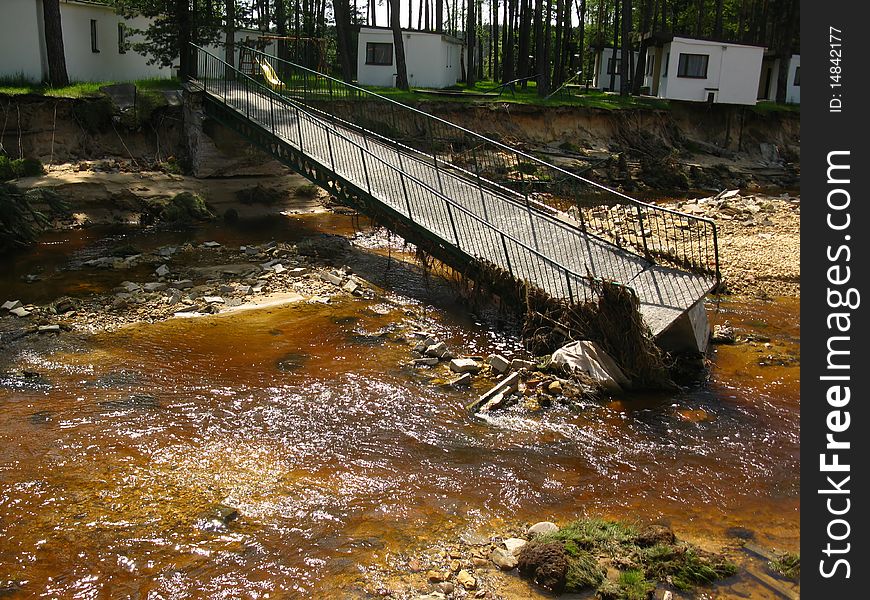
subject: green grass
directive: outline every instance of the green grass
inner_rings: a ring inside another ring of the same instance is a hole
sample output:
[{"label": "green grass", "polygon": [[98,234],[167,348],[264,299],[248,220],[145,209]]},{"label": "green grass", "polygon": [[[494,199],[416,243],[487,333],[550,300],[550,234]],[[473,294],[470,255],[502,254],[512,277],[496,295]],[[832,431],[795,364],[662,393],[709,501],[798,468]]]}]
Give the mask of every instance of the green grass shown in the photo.
[{"label": "green grass", "polygon": [[767,101],[760,101],[751,110],[760,114],[781,113],[800,113],[800,104],[784,104]]},{"label": "green grass", "polygon": [[557,532],[544,535],[538,538],[542,542],[556,541],[569,542],[582,549],[605,549],[610,552],[615,551],[619,546],[632,543],[638,532],[633,526],[624,523],[599,519],[582,519],[570,523]]},{"label": "green grass", "polygon": [[799,580],[800,576],[800,554],[786,553],[777,559],[770,562],[769,565],[773,571],[789,579]]},{"label": "green grass", "polygon": [[53,88],[43,83],[35,83],[26,79],[21,75],[0,79],[0,95],[22,95],[29,94],[53,97],[76,98],[97,96],[101,93],[98,89],[103,86],[119,83],[134,83],[139,91],[155,91],[170,89],[176,89],[180,87],[179,81],[173,78],[157,79],[157,78],[137,80],[129,82],[108,81],[94,82],[79,82],[60,88]]}]

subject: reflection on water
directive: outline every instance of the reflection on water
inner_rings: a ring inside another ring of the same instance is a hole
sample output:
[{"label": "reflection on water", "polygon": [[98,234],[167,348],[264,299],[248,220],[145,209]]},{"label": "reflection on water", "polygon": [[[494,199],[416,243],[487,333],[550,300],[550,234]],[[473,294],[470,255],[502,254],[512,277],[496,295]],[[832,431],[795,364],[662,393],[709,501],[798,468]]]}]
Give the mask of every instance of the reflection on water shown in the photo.
[{"label": "reflection on water", "polygon": [[[426,371],[398,367],[409,355],[408,346],[383,333],[408,318],[403,309],[356,300],[335,306],[299,305],[234,315],[165,322],[102,335],[46,356],[26,355],[22,366],[41,373],[42,385],[0,385],[0,579],[22,581],[25,592],[64,597],[126,596],[189,597],[347,597],[362,571],[425,541],[489,528],[499,523],[546,518],[562,520],[584,513],[672,522],[679,535],[724,540],[730,527],[750,528],[762,544],[796,551],[799,537],[799,382],[797,366],[759,366],[770,354],[798,353],[798,301],[726,306],[714,319],[730,319],[739,329],[769,336],[773,344],[717,348],[711,382],[683,393],[595,402],[573,411],[559,406],[534,414],[517,407],[482,420],[463,410],[471,392],[431,385]],[[515,342],[448,312],[433,311],[429,325],[449,342],[471,355],[515,347]],[[202,528],[203,517],[223,506],[235,507],[241,516],[224,525]]]}]

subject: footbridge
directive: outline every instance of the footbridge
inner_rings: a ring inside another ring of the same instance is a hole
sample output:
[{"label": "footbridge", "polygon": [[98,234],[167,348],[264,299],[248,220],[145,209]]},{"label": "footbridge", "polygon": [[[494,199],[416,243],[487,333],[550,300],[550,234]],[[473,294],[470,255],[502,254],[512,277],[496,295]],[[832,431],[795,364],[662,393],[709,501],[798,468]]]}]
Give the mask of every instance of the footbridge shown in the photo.
[{"label": "footbridge", "polygon": [[634,199],[525,152],[402,103],[295,64],[253,51],[258,63],[267,65],[264,79],[252,78],[200,47],[194,46],[196,73],[189,81],[189,90],[201,93],[206,113],[357,209],[390,225],[410,241],[439,249],[436,257],[461,270],[473,263],[489,263],[557,298],[576,303],[592,299],[593,281],[606,280],[631,288],[639,299],[641,314],[655,337],[676,349],[694,340],[700,349],[705,349],[707,328],[702,299],[720,282],[716,230],[712,221]]}]

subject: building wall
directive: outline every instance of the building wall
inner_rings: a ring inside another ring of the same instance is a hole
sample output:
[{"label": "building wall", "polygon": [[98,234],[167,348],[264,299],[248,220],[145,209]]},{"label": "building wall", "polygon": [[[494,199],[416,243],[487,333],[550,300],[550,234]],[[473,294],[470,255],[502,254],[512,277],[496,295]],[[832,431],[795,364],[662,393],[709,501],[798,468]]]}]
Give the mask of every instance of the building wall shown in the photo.
[{"label": "building wall", "polygon": [[[709,93],[714,92],[715,103],[755,105],[757,98],[763,51],[761,47],[747,46],[681,38],[675,38],[671,43],[665,45],[663,51],[668,55],[666,72],[663,66],[658,96],[670,99],[705,102]],[[678,77],[679,56],[683,54],[708,54],[708,63],[707,76],[703,78]]]},{"label": "building wall", "polygon": [[[778,77],[781,61],[779,58],[766,58],[763,62],[760,77],[758,95],[759,100],[775,101],[778,88]],[[800,66],[800,55],[792,55],[788,63],[788,71],[786,95],[786,103],[800,104],[800,86],[795,84],[797,70]],[[770,83],[765,95],[765,82],[767,77],[770,77]]]},{"label": "building wall", "polygon": [[[115,13],[110,8],[93,5],[69,3],[61,3],[61,12],[67,68],[71,81],[97,81],[114,80],[121,81],[172,76],[171,69],[147,64],[147,58],[128,48],[124,54],[119,52],[118,27],[119,23],[126,23],[128,27],[146,29],[148,24],[148,19],[138,17],[127,21]],[[97,47],[100,52],[93,52],[91,42],[91,20],[95,20],[97,28]],[[127,41],[136,41],[134,37],[128,34]]]},{"label": "building wall", "polygon": [[[456,84],[459,77],[460,69],[460,44],[453,42],[437,34],[405,31],[403,37],[409,85],[413,87],[441,88]],[[388,30],[361,28],[358,40],[358,60],[357,79],[360,84],[384,87],[393,87],[395,83],[396,69],[395,48],[393,48],[393,65],[365,65],[367,43],[384,43],[393,44],[393,33]]]},{"label": "building wall", "polygon": [[[597,89],[608,90],[617,92],[621,90],[621,75],[617,73],[614,77],[614,85],[612,90],[610,88],[610,75],[607,71],[607,65],[609,60],[613,57],[614,48],[604,48],[596,53],[596,57],[594,65],[594,82],[593,86]],[[635,50],[632,54],[635,67],[639,54]],[[617,50],[617,62],[622,57]]]},{"label": "building wall", "polygon": [[43,80],[43,53],[42,6],[40,0],[2,0],[2,23],[0,23],[0,77],[11,78],[21,75],[25,78],[35,82]]}]

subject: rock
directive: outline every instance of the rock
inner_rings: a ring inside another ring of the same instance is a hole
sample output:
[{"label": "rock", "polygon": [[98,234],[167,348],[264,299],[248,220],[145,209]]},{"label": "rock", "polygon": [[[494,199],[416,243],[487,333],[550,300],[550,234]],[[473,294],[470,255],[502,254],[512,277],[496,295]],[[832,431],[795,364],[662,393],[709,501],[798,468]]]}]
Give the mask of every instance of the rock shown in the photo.
[{"label": "rock", "polygon": [[308,273],[308,269],[301,267],[296,267],[288,270],[288,275],[291,277],[301,277]]},{"label": "rock", "polygon": [[556,593],[560,593],[564,590],[568,568],[568,561],[565,549],[562,543],[558,542],[545,543],[529,542],[521,551],[518,557],[518,566],[522,574],[532,577],[535,583]]},{"label": "rock", "polygon": [[660,544],[673,544],[676,540],[675,535],[669,527],[662,525],[657,525],[653,524],[646,527],[639,533],[635,539],[635,543],[641,547],[651,547]]},{"label": "rock", "polygon": [[239,516],[238,510],[232,507],[220,504],[200,515],[198,522],[198,527],[203,530],[208,531],[222,531],[226,529],[232,521],[236,520]]},{"label": "rock", "polygon": [[555,533],[559,531],[559,527],[553,522],[544,521],[536,523],[528,528],[527,533],[529,537],[551,533]]},{"label": "rock", "polygon": [[479,412],[487,413],[493,410],[499,409],[506,404],[507,395],[503,393],[498,393],[492,397],[480,408]]},{"label": "rock", "polygon": [[206,303],[211,304],[224,304],[225,300],[221,297],[217,296],[204,296],[203,299]]},{"label": "rock", "polygon": [[31,314],[31,312],[20,306],[8,311],[13,315],[20,318],[28,317]]},{"label": "rock", "polygon": [[496,373],[501,374],[508,370],[510,368],[511,364],[507,359],[500,355],[493,354],[486,358],[487,365],[488,363]]},{"label": "rock", "polygon": [[168,286],[165,282],[150,282],[144,284],[143,289],[148,292],[159,291],[165,290]]},{"label": "rock", "polygon": [[434,591],[428,594],[416,596],[416,600],[447,600],[445,594],[439,591]]},{"label": "rock", "polygon": [[711,342],[714,344],[733,344],[736,340],[735,332],[729,321],[725,321],[724,323],[715,326],[712,333]]},{"label": "rock", "polygon": [[472,377],[471,373],[465,373],[459,377],[449,382],[448,385],[458,387],[465,387],[470,385],[472,381]]},{"label": "rock", "polygon": [[177,248],[172,246],[166,246],[158,249],[157,254],[162,257],[169,257],[177,252]]},{"label": "rock", "polygon": [[118,286],[123,290],[128,293],[132,293],[138,291],[142,289],[140,285],[136,283],[128,281],[124,281]]},{"label": "rock", "polygon": [[170,272],[169,268],[166,264],[162,264],[164,265],[159,266],[155,271],[158,277],[163,277],[167,276]]},{"label": "rock", "polygon": [[427,580],[432,583],[439,583],[445,581],[447,578],[447,574],[436,570],[431,570],[426,573]]},{"label": "rock", "polygon": [[215,241],[207,241],[201,244],[201,246],[205,248],[216,248],[221,247],[221,244]]},{"label": "rock", "polygon": [[420,341],[414,346],[413,351],[423,353],[425,352],[427,348],[436,343],[435,339],[431,337],[426,337]]},{"label": "rock", "polygon": [[537,366],[535,362],[521,359],[513,359],[511,362],[511,369],[515,370],[519,370],[523,368],[529,369],[533,369]]},{"label": "rock", "polygon": [[466,570],[460,570],[457,576],[457,582],[461,585],[467,590],[474,590],[477,586],[477,579]]},{"label": "rock", "polygon": [[568,372],[579,371],[591,378],[596,384],[604,390],[613,393],[619,392],[624,388],[630,387],[630,382],[612,357],[598,347],[593,341],[577,341],[564,346],[553,353],[550,363]]},{"label": "rock", "polygon": [[508,551],[514,555],[517,555],[522,548],[527,544],[526,540],[518,538],[508,538],[502,542]]},{"label": "rock", "polygon": [[449,595],[454,592],[454,584],[448,581],[438,583],[438,589],[444,594]]},{"label": "rock", "polygon": [[13,301],[11,300],[2,304],[2,309],[9,311],[18,308],[22,306],[21,302],[17,300]]},{"label": "rock", "polygon": [[450,361],[449,367],[452,372],[459,373],[478,373],[481,369],[481,365],[475,360],[467,358],[458,358]]},{"label": "rock", "polygon": [[320,275],[321,280],[325,282],[330,283],[337,286],[341,285],[344,279],[330,272],[321,272]]},{"label": "rock", "polygon": [[426,356],[441,358],[443,358],[447,355],[449,351],[446,344],[443,342],[438,342],[427,347],[424,352]]},{"label": "rock", "polygon": [[453,573],[456,573],[460,571],[461,567],[461,562],[457,558],[453,560],[452,559],[449,565],[449,571]]},{"label": "rock", "polygon": [[434,366],[438,364],[439,360],[437,357],[426,357],[422,358],[414,359],[411,363],[417,366]]},{"label": "rock", "polygon": [[273,271],[277,274],[281,274],[287,271],[287,270],[283,265],[282,263],[276,263],[272,268]]},{"label": "rock", "polygon": [[547,387],[547,392],[553,395],[559,395],[563,392],[562,386],[560,381],[552,381]]},{"label": "rock", "polygon": [[181,290],[185,290],[189,289],[193,287],[193,281],[188,279],[183,279],[185,280],[180,280],[171,282],[172,287]]},{"label": "rock", "polygon": [[343,290],[349,293],[353,294],[358,291],[360,286],[353,280],[348,280],[342,287]]},{"label": "rock", "polygon": [[491,389],[476,400],[467,406],[467,410],[473,410],[486,404],[496,396],[499,395],[506,396],[518,389],[519,377],[519,373],[512,373],[503,379]]},{"label": "rock", "polygon": [[48,333],[55,332],[59,333],[61,329],[60,325],[54,324],[50,325],[43,325],[38,327],[38,333]]},{"label": "rock", "polygon": [[517,566],[518,561],[514,554],[508,550],[500,548],[495,548],[490,555],[490,560],[498,567],[502,570],[512,570]]}]

